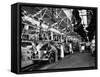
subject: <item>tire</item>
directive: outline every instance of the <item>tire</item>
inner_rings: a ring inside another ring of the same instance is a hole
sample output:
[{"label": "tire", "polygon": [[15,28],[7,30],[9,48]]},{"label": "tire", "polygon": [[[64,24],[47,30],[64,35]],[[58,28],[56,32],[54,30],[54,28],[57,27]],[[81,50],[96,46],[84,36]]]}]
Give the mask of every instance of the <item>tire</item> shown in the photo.
[{"label": "tire", "polygon": [[40,62],[36,60],[35,61],[34,59],[33,64],[38,64]]},{"label": "tire", "polygon": [[51,53],[49,59],[49,64],[56,62],[55,61],[55,53]]}]

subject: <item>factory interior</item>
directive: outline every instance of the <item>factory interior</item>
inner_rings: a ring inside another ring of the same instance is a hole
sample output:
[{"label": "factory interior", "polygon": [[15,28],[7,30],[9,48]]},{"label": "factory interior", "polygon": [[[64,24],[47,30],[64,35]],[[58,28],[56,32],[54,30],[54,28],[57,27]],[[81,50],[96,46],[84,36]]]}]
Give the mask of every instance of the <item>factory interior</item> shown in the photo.
[{"label": "factory interior", "polygon": [[[83,67],[95,66],[95,56],[96,52],[95,48],[96,34],[96,15],[95,10],[91,9],[71,8],[64,8],[46,7],[35,7],[23,6],[21,9],[21,68],[25,68],[24,70],[28,70],[30,69],[33,70],[39,68],[43,69],[47,69],[52,68],[52,69],[63,68],[73,68],[75,63],[78,60],[79,60],[75,67]],[[81,57],[87,59],[89,63],[85,64],[85,62],[84,60],[79,59]],[[47,65],[45,65],[44,61],[48,62],[47,63]],[[71,64],[71,59],[73,64]],[[84,64],[84,65],[81,66],[81,64]],[[27,66],[33,65],[30,67]],[[25,67],[28,67],[28,68],[26,69]],[[83,61],[83,63],[81,62]],[[41,63],[42,61],[42,65]],[[65,63],[67,64],[64,64]]]}]

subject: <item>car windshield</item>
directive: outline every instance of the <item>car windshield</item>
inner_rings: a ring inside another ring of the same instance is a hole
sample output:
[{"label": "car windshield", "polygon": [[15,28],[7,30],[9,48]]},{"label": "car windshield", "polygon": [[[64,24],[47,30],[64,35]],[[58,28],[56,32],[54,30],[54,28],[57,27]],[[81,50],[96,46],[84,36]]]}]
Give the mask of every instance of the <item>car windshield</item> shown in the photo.
[{"label": "car windshield", "polygon": [[48,48],[48,43],[47,43],[43,45],[40,50],[46,50],[47,46]]}]

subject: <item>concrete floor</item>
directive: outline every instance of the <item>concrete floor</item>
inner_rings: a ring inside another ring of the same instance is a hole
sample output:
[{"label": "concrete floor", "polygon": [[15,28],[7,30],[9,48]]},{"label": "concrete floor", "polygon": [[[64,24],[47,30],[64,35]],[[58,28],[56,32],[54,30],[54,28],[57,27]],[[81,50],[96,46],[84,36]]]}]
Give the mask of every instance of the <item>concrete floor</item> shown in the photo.
[{"label": "concrete floor", "polygon": [[47,66],[41,68],[42,70],[47,69],[58,69],[61,68],[59,69],[64,68],[71,68],[84,67],[88,67],[95,66],[95,57],[91,56],[91,54],[89,53],[76,53],[69,55],[63,58],[62,60],[52,64],[47,65]]}]

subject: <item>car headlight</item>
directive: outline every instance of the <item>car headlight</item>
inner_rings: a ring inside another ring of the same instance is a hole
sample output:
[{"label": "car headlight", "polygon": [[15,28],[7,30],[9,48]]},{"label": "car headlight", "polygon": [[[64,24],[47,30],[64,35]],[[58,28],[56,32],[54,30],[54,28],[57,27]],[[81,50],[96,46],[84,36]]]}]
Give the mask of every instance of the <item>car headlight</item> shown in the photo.
[{"label": "car headlight", "polygon": [[48,53],[46,52],[48,51],[44,51],[44,54]]},{"label": "car headlight", "polygon": [[33,52],[36,54],[37,54],[37,51]]}]

